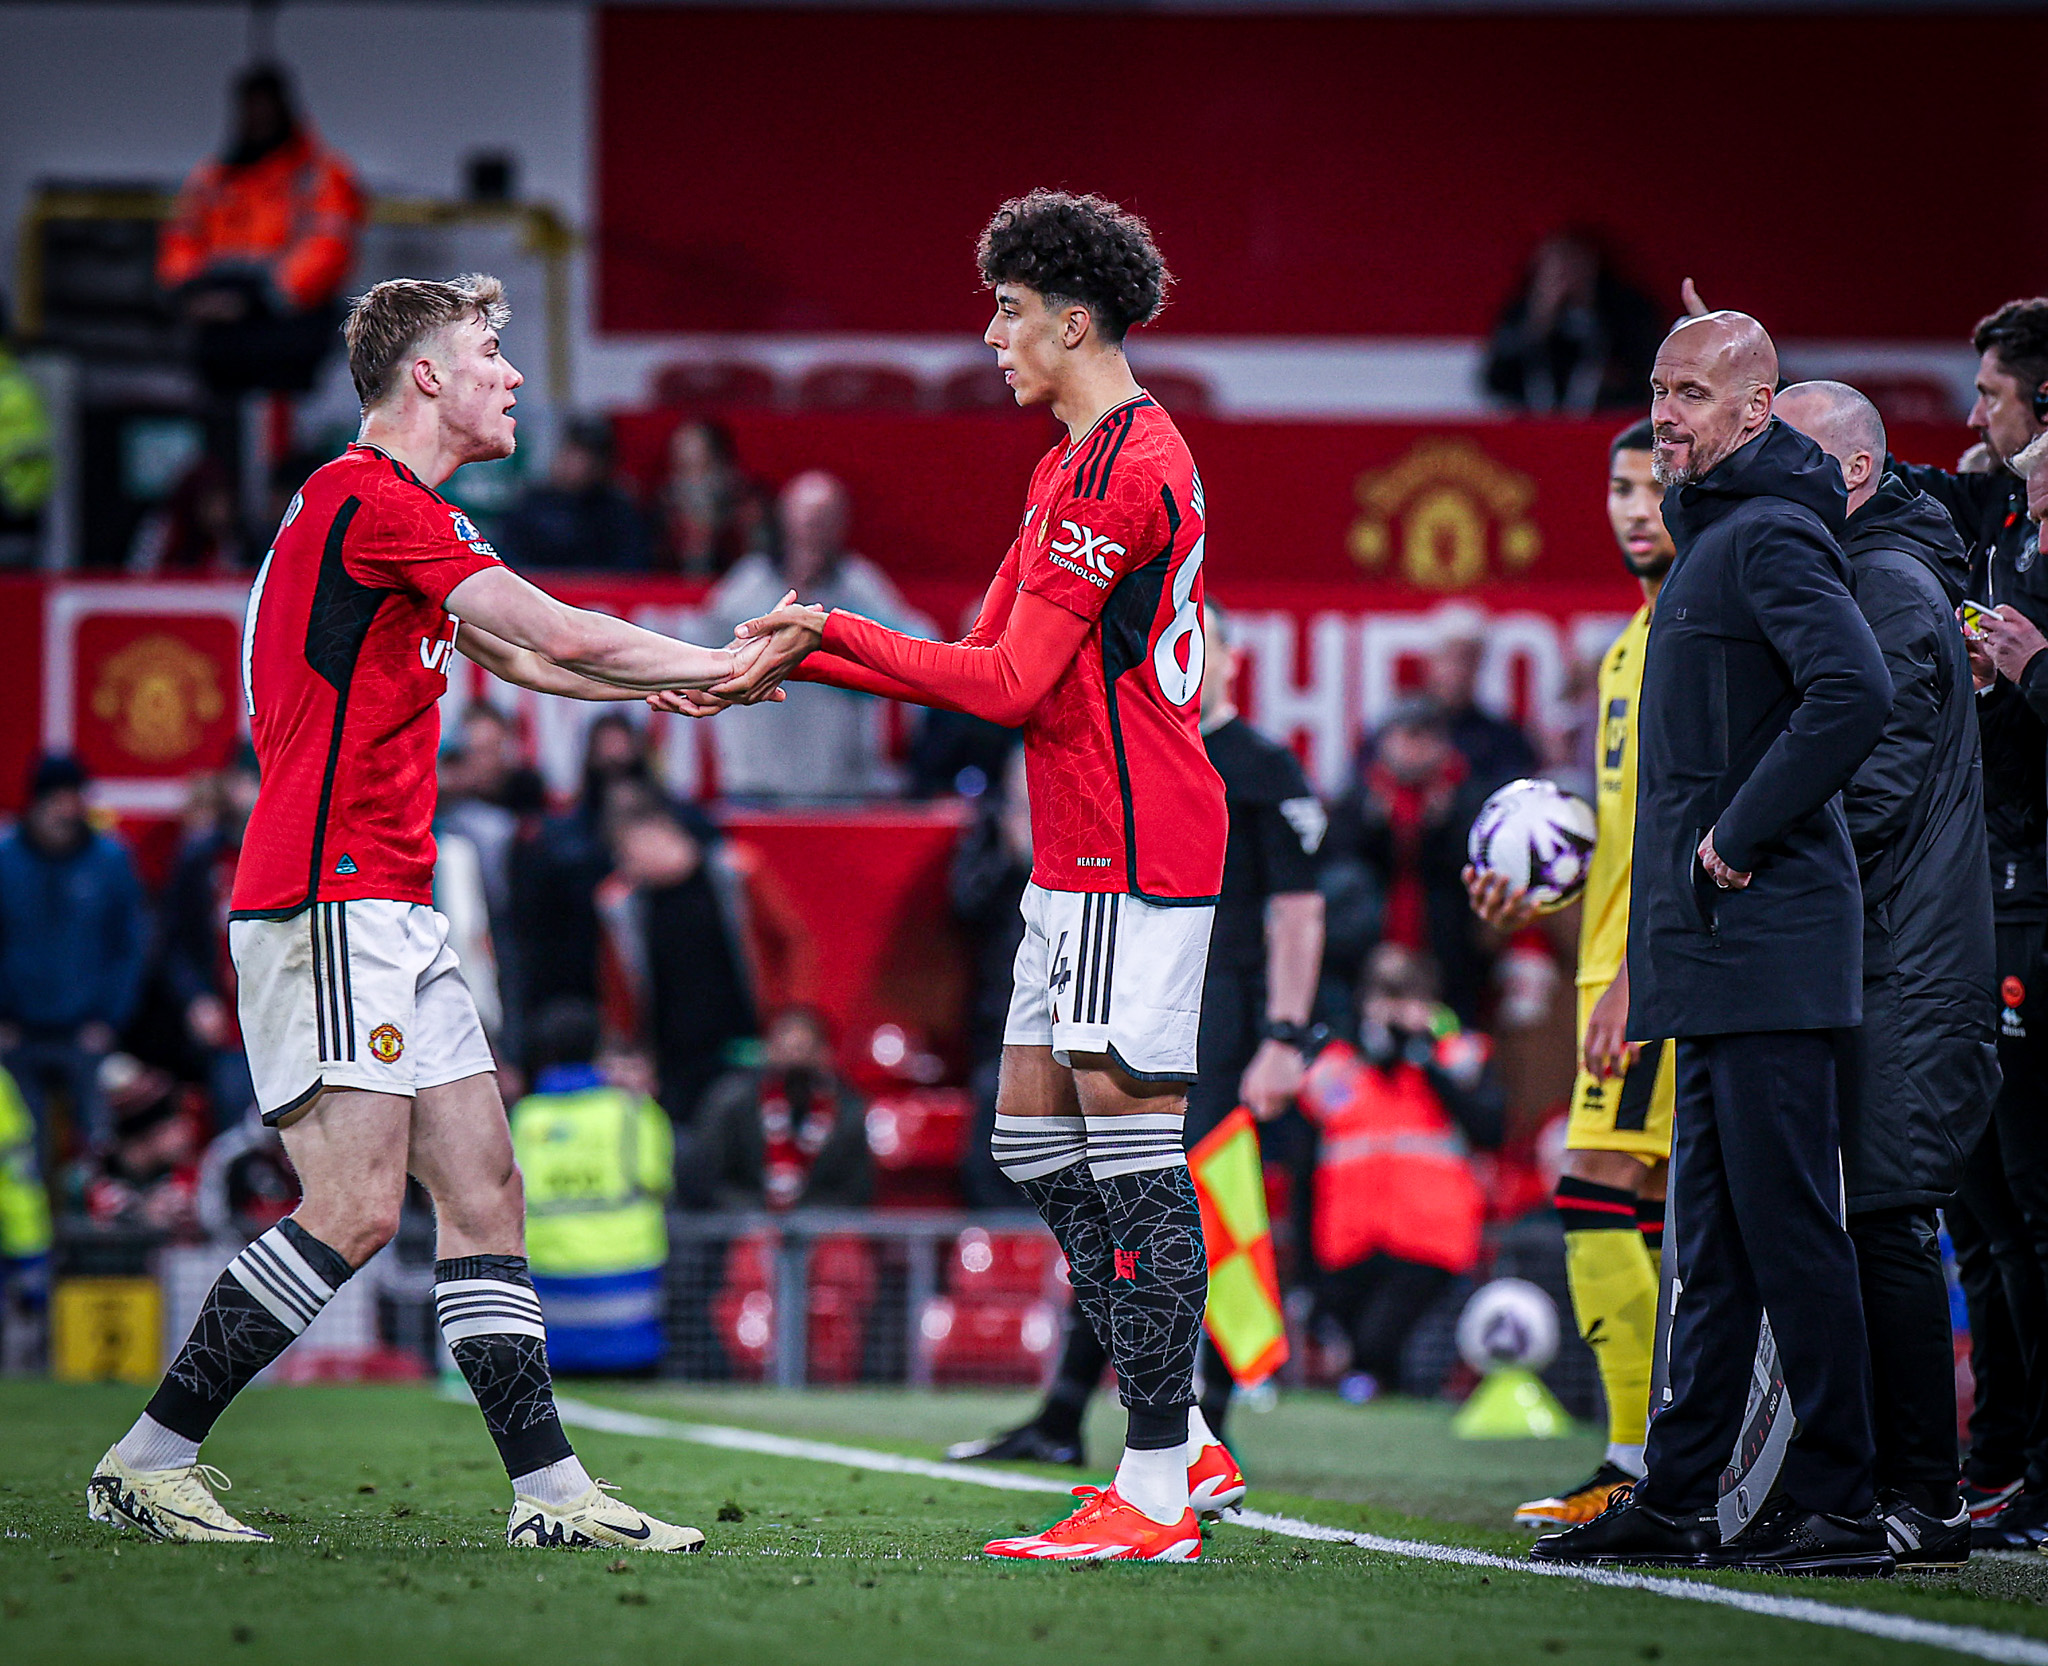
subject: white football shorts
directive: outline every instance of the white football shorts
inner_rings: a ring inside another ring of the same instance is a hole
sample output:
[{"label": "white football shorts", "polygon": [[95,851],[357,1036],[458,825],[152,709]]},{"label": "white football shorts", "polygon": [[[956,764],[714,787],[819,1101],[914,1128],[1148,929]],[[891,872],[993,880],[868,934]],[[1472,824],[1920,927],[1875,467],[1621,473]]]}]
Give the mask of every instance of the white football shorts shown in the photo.
[{"label": "white football shorts", "polygon": [[1026,930],[1015,960],[1012,1000],[1004,1040],[1008,1045],[1050,1045],[1058,1063],[1071,1067],[1073,1054],[1109,1054],[1129,1075],[1144,1081],[1194,1081],[1201,1006],[1214,906],[1164,906],[1128,895],[1053,891],[1028,884],[1020,906]]},{"label": "white football shorts", "polygon": [[497,1068],[476,1009],[448,942],[449,922],[430,906],[387,900],[318,903],[284,920],[232,919],[228,939],[237,975],[240,1024],[263,1122],[275,1126],[288,1122],[326,1089],[358,1088],[404,1096]]}]

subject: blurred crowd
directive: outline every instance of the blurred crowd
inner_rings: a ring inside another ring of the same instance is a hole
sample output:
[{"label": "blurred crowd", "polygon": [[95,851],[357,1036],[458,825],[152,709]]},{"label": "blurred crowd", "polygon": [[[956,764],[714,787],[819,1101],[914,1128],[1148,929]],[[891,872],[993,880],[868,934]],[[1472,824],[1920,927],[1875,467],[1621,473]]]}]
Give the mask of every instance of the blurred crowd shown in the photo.
[{"label": "blurred crowd", "polygon": [[[443,734],[435,895],[504,1069],[507,1103],[600,1082],[660,1111],[664,1197],[685,1208],[862,1206],[874,1195],[866,1095],[880,1083],[863,1037],[837,1036],[819,1012],[818,947],[796,903],[754,848],[722,827],[724,806],[951,794],[974,806],[953,858],[949,900],[972,970],[961,1041],[946,1063],[988,1120],[1032,840],[1014,733],[939,713],[892,741],[874,700],[819,687],[792,686],[771,746],[755,743],[731,713],[721,720],[720,799],[703,802],[674,790],[637,708],[602,710],[587,727],[576,791],[551,795],[513,716],[479,699]],[[249,754],[191,780],[177,845],[160,885],[147,886],[120,831],[90,811],[85,771],[63,755],[38,761],[19,820],[0,840],[0,1045],[19,1125],[0,1124],[17,1198],[46,1185],[57,1221],[85,1230],[134,1227],[187,1240],[258,1233],[291,1207],[297,1191],[278,1141],[254,1119],[227,945],[227,898],[257,784]],[[1423,682],[1360,747],[1351,781],[1330,803],[1315,870],[1330,922],[1315,1018],[1359,1060],[1395,1066],[1420,1036],[1432,1070],[1441,1038],[1542,1025],[1570,983],[1563,930],[1503,939],[1474,921],[1460,879],[1466,826],[1491,788],[1546,763],[1568,768],[1572,736],[1531,735],[1475,698],[1484,615],[1448,607]],[[847,548],[847,497],[828,475],[802,473],[760,512],[777,534],[733,563],[707,601],[718,631],[767,606],[789,585],[924,629],[877,568]],[[1485,1110],[1448,1088],[1475,1151],[1518,1131],[1526,1171],[1534,1121],[1503,1127],[1502,1100],[1539,1110],[1562,1097],[1563,1073],[1531,1091],[1512,1040],[1486,1067]],[[1292,1242],[1326,1243],[1330,1180],[1316,1178],[1316,1118],[1306,1107],[1267,1127],[1266,1145],[1299,1175]],[[968,1137],[954,1200],[978,1207],[1016,1206],[979,1129]],[[1371,1302],[1333,1291],[1333,1323],[1371,1328]],[[8,1252],[24,1265],[47,1249],[48,1227],[18,1226]],[[1540,1198],[1541,1182],[1501,1182],[1510,1207]],[[1353,1343],[1357,1357],[1387,1358],[1385,1339]]]}]

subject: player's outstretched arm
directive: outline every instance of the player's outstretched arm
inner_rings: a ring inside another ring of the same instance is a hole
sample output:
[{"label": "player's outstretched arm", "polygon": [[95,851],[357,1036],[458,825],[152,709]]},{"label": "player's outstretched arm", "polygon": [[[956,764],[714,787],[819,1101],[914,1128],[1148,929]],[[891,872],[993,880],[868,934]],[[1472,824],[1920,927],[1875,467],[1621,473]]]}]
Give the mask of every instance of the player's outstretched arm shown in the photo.
[{"label": "player's outstretched arm", "polygon": [[[816,608],[786,608],[738,627],[743,639],[773,632],[779,642],[788,633],[808,652],[820,643],[838,658],[882,674],[921,703],[944,706],[1011,727],[1020,726],[1042,702],[1086,638],[1093,622],[1031,592],[1019,591],[1000,632],[992,642],[936,643],[902,635],[842,609],[826,615]],[[731,687],[746,688],[749,679],[743,674]],[[726,684],[712,691],[725,694]]]},{"label": "player's outstretched arm", "polygon": [[[725,706],[696,691],[674,696],[666,692],[657,695],[586,677],[559,665],[532,650],[510,644],[465,619],[461,621],[455,645],[461,653],[503,681],[543,693],[585,700],[614,702],[646,699],[661,702],[661,709],[707,716]],[[693,699],[708,702],[704,710],[696,710],[684,703]],[[781,699],[779,690],[768,698]],[[737,660],[746,664],[744,651]]]},{"label": "player's outstretched arm", "polygon": [[[567,605],[505,568],[493,567],[471,574],[449,592],[445,603],[450,614],[504,644],[527,651],[561,670],[638,696],[664,689],[703,688],[734,679],[752,665],[734,648],[710,649],[673,639],[606,615]],[[577,693],[573,688],[550,688],[549,692]]]}]

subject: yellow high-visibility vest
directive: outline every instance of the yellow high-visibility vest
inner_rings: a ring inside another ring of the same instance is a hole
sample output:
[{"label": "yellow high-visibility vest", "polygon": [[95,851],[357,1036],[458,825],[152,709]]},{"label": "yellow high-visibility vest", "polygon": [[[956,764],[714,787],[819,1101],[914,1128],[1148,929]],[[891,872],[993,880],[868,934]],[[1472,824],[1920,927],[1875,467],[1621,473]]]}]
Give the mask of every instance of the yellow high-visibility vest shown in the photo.
[{"label": "yellow high-visibility vest", "polygon": [[1201,1208],[1210,1276],[1205,1326],[1237,1383],[1249,1387],[1263,1381],[1287,1361],[1289,1351],[1268,1214],[1256,1127],[1249,1111],[1239,1106],[1189,1152],[1189,1163]]},{"label": "yellow high-visibility vest", "polygon": [[510,1114],[514,1150],[524,1178],[527,1213],[527,1253],[530,1269],[537,1276],[571,1277],[641,1270],[665,1264],[668,1248],[663,1201],[673,1185],[673,1135],[667,1117],[655,1100],[611,1087],[600,1086],[568,1092],[531,1094],[517,1103]]},{"label": "yellow high-visibility vest", "polygon": [[51,1247],[52,1230],[48,1196],[39,1171],[34,1120],[12,1076],[0,1068],[0,1259],[24,1259],[46,1255]]}]

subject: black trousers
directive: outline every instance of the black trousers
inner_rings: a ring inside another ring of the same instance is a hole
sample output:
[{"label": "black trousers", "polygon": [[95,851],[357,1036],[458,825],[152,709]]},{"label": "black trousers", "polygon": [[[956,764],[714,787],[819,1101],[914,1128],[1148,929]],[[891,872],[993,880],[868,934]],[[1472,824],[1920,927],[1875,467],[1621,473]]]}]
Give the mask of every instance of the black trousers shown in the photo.
[{"label": "black trousers", "polygon": [[2023,1477],[2031,1487],[2048,1486],[2048,1456],[2043,1437],[2048,1408],[2039,1362],[2040,1320],[2044,1301],[2041,1269],[2026,1250],[2024,1229],[2005,1174],[2002,1146],[1995,1117],[1966,1166],[1962,1191],[1945,1209],[1969,1319],[1974,1395],[1966,1473],[1971,1482],[1991,1488]]},{"label": "black trousers", "polygon": [[[2044,962],[2041,924],[2000,922],[1995,931],[2001,998],[1998,1050],[2002,1081],[1989,1125],[1965,1174],[1961,1200],[1968,1217],[1954,1220],[1960,1269],[1970,1307],[1979,1412],[1972,1420],[1972,1478],[2009,1480],[2023,1469],[2029,1489],[2048,1489],[2048,962]],[[1999,1326],[1982,1265],[1987,1259],[1996,1268],[2006,1307],[2006,1325]]]},{"label": "black trousers", "polygon": [[1840,1220],[1839,1059],[1854,1037],[1846,1031],[1787,1031],[1680,1039],[1671,1186],[1682,1288],[1670,1343],[1671,1402],[1650,1425],[1643,1502],[1672,1513],[1709,1512],[1740,1430],[1761,1318],[1768,1309],[1799,1428],[1780,1473],[1783,1492],[1807,1509],[1860,1517],[1873,1504],[1873,1443],[1869,1357],[1855,1255]]},{"label": "black trousers", "polygon": [[1376,1254],[1357,1264],[1324,1274],[1318,1286],[1319,1309],[1342,1325],[1352,1344],[1351,1370],[1371,1373],[1385,1393],[1401,1391],[1401,1361],[1408,1339],[1422,1319],[1458,1276],[1442,1268]]},{"label": "black trousers", "polygon": [[1871,1355],[1876,1486],[1882,1491],[1903,1492],[1913,1503],[1947,1516],[1954,1508],[1958,1467],[1952,1333],[1948,1295],[1933,1207],[1875,1211],[1850,1217],[1849,1232],[1855,1252]]}]

